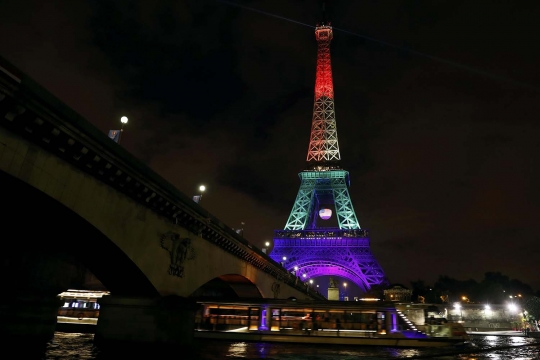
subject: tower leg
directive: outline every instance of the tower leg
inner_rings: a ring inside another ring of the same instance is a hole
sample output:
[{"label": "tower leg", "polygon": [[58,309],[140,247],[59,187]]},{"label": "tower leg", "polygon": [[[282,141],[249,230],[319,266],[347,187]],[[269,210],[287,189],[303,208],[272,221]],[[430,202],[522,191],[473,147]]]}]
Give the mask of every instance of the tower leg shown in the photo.
[{"label": "tower leg", "polygon": [[294,205],[284,230],[297,230],[304,229],[308,222],[310,213],[313,205],[313,201],[315,186],[315,180],[303,180],[295,201]]}]

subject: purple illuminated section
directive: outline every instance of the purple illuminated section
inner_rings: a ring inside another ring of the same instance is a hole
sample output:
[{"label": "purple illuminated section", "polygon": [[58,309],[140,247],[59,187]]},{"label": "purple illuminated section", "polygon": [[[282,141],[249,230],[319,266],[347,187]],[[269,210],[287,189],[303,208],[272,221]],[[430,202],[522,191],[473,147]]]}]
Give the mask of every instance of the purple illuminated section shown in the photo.
[{"label": "purple illuminated section", "polygon": [[268,330],[268,327],[266,321],[267,309],[263,309],[261,313],[261,320],[259,330]]},{"label": "purple illuminated section", "polygon": [[[327,229],[323,230],[275,230],[274,245],[270,257],[278,262],[282,262],[284,267],[290,272],[294,272],[302,281],[306,281],[313,277],[326,276],[337,276],[345,278],[356,284],[364,291],[370,290],[371,286],[381,284],[386,281],[382,270],[370,250],[370,243],[367,230],[361,229],[352,230]],[[288,259],[284,262],[283,257]]]},{"label": "purple illuminated section", "polygon": [[428,336],[416,330],[403,330],[401,331],[400,331],[406,338],[419,339],[428,338]]}]

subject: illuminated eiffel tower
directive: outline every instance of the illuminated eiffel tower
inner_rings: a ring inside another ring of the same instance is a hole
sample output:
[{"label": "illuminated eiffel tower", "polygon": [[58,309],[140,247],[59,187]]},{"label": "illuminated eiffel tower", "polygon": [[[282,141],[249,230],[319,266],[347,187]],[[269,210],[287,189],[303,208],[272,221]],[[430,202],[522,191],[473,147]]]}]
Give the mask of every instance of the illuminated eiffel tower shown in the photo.
[{"label": "illuminated eiffel tower", "polygon": [[[330,51],[330,45],[333,35],[331,24],[324,21],[316,26],[315,35],[318,45],[314,107],[310,141],[307,156],[307,168],[299,174],[301,184],[293,207],[284,229],[275,231],[273,249],[270,255],[275,261],[283,263],[287,270],[295,273],[303,281],[320,276],[338,276],[346,278],[358,285],[362,290],[367,291],[374,285],[388,284],[382,269],[371,252],[368,231],[360,227],[348,192],[349,180],[349,173],[339,166],[340,156],[334,108],[334,97]],[[318,224],[332,219],[334,227],[323,227]]]}]

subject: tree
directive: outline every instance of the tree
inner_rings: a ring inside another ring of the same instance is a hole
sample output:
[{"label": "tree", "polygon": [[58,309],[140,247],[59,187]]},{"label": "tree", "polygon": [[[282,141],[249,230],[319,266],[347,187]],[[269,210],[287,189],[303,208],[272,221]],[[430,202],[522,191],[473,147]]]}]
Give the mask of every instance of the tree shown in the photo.
[{"label": "tree", "polygon": [[523,309],[524,318],[528,323],[532,325],[534,324],[534,328],[537,328],[536,324],[540,318],[540,298],[535,296],[530,296],[525,298],[522,305]]}]

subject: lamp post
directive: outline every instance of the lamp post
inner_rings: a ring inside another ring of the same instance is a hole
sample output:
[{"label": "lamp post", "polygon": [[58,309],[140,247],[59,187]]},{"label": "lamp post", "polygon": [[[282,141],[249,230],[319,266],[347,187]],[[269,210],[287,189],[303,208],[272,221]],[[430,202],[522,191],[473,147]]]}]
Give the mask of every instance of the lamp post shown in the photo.
[{"label": "lamp post", "polygon": [[199,188],[200,195],[199,196],[199,203],[198,201],[199,205],[201,202],[203,193],[206,189],[207,188],[203,185],[200,185]]},{"label": "lamp post", "polygon": [[347,283],[346,282],[342,285],[344,285],[344,300],[346,298],[347,294],[346,290],[347,288]]},{"label": "lamp post", "polygon": [[122,125],[121,126],[120,135],[119,133],[118,143],[120,143],[123,131],[124,125],[128,123],[128,118],[126,116],[122,116],[120,120],[121,120]]},{"label": "lamp post", "polygon": [[265,242],[265,247],[262,249],[263,253],[267,254],[269,253],[268,251],[270,246],[270,242],[268,241]]}]

